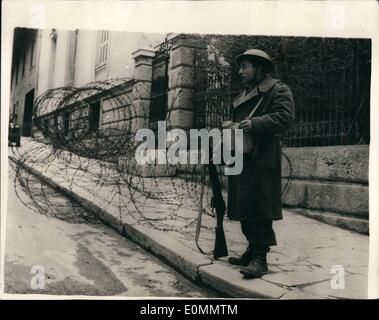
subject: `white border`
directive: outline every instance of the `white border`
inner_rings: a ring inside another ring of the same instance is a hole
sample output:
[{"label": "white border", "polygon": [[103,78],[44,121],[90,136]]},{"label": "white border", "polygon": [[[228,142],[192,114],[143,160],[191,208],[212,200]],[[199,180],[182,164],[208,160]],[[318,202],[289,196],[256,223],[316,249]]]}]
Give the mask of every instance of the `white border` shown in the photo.
[{"label": "white border", "polygon": [[1,59],[2,63],[1,82],[1,200],[1,239],[0,294],[7,299],[48,299],[75,298],[86,299],[90,298],[105,299],[104,297],[30,295],[3,295],[4,273],[4,245],[5,241],[7,182],[8,171],[7,164],[7,130],[10,81],[11,52],[14,27],[73,29],[108,29],[134,32],[139,31],[155,33],[181,32],[194,33],[277,35],[343,37],[350,38],[372,38],[371,114],[371,133],[369,175],[370,194],[369,201],[370,223],[370,253],[368,287],[369,298],[379,298],[379,204],[378,200],[379,188],[379,148],[378,139],[379,135],[378,96],[379,47],[378,40],[379,21],[378,16],[379,10],[377,1],[361,1],[197,1],[45,1],[2,1],[2,40]]}]

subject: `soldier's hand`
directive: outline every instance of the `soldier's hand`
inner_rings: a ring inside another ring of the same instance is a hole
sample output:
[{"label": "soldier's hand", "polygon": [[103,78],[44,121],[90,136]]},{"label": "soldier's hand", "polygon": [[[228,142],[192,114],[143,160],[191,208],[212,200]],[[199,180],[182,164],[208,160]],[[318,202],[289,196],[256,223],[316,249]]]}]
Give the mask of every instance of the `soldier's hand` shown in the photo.
[{"label": "soldier's hand", "polygon": [[242,120],[239,124],[239,129],[241,129],[245,132],[250,132],[252,129],[252,120]]}]

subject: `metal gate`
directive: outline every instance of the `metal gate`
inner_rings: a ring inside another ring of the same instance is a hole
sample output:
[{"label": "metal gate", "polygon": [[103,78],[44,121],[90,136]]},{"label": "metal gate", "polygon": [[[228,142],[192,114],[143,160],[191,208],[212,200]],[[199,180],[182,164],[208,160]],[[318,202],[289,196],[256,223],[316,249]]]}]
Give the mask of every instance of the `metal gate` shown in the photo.
[{"label": "metal gate", "polygon": [[195,51],[194,60],[194,81],[193,92],[194,114],[194,128],[207,128],[208,130],[214,128],[221,128],[222,122],[232,118],[232,103],[233,99],[239,92],[235,90],[232,90],[231,77],[231,70],[229,66],[216,63],[209,62],[202,52]]},{"label": "metal gate", "polygon": [[168,74],[169,62],[171,43],[167,40],[161,44],[156,53],[156,55],[153,61],[152,72],[151,102],[150,109],[150,128],[155,131],[157,127],[157,121],[166,120],[166,118],[168,107]]}]

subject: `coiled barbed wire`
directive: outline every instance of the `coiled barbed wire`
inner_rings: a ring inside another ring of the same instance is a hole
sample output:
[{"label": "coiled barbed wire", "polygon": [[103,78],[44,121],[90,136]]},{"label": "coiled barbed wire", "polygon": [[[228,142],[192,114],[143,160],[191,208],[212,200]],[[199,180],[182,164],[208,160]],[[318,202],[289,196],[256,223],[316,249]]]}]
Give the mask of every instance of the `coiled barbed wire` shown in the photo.
[{"label": "coiled barbed wire", "polygon": [[[186,210],[197,211],[199,207],[201,184],[201,165],[167,165],[175,169],[177,175],[169,177],[154,176],[155,165],[147,165],[141,170],[134,158],[138,143],[134,140],[138,128],[148,128],[149,118],[149,105],[143,98],[148,89],[142,83],[137,83],[132,79],[121,78],[111,80],[92,82],[81,88],[65,87],[48,90],[36,99],[34,111],[34,120],[37,134],[29,148],[20,150],[12,147],[11,152],[15,158],[29,166],[36,167],[45,173],[54,172],[66,183],[71,191],[76,185],[101,198],[107,206],[117,207],[118,217],[122,222],[131,217],[138,223],[146,223],[158,230],[183,232],[184,228],[193,227],[196,215],[186,214]],[[21,166],[15,166],[15,187],[21,187],[31,200],[27,201],[17,192],[20,199],[32,209],[62,219],[71,220],[60,211],[59,206],[55,206],[51,194],[45,190],[43,181],[38,187],[35,178]],[[226,102],[210,91],[206,107],[199,115],[199,121],[203,121],[207,129],[220,128],[221,122],[231,116],[226,106]],[[96,221],[96,215],[84,213],[80,206],[72,204],[72,215],[91,222]],[[203,212],[210,216],[214,216],[210,205],[212,193],[208,186],[204,195]],[[98,119],[94,119],[92,106],[101,101]],[[225,190],[228,183],[224,177],[221,182]],[[288,190],[289,177],[283,192],[283,197]],[[170,123],[170,107],[165,120]],[[99,126],[91,127],[91,121],[99,122]],[[209,178],[204,183],[209,186]],[[216,88],[222,91],[226,87]],[[178,97],[174,95],[173,102]]]},{"label": "coiled barbed wire", "polygon": [[[48,90],[36,99],[34,111],[34,121],[36,128],[35,141],[26,148],[11,148],[11,155],[22,163],[51,174],[55,172],[68,184],[70,190],[77,184],[95,195],[107,194],[106,198],[101,197],[109,206],[118,207],[119,218],[125,220],[129,216],[138,222],[147,223],[157,229],[164,231],[174,230],[180,232],[185,228],[193,225],[195,219],[193,215],[184,216],[182,209],[196,211],[198,207],[200,184],[200,165],[183,166],[185,170],[176,169],[179,174],[175,177],[154,177],[155,165],[145,166],[145,174],[141,174],[134,158],[137,145],[135,138],[137,128],[148,126],[148,105],[143,98],[145,88],[143,84],[136,84],[133,80],[124,78],[91,83],[81,88],[65,87]],[[64,219],[64,215],[57,213],[57,209],[52,204],[49,193],[44,192],[43,182],[37,189],[35,179],[19,165],[15,169],[15,186],[20,186],[33,202],[26,204],[37,211]],[[100,126],[91,129],[92,106],[102,99]],[[151,204],[163,206],[162,214],[147,214],[145,208]],[[210,201],[211,195],[208,189],[206,196],[205,213],[211,215]],[[170,121],[170,111],[165,119]],[[137,120],[143,125],[135,126]],[[77,206],[73,206],[73,210],[79,210]],[[84,215],[81,210],[77,215]],[[88,220],[94,217],[87,215]]]}]

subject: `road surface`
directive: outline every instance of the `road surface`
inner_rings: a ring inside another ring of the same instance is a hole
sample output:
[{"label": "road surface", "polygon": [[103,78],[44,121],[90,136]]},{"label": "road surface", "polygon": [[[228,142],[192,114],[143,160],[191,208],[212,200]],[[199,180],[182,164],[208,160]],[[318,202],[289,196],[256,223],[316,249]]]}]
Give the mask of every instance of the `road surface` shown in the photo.
[{"label": "road surface", "polygon": [[8,208],[6,226],[4,293],[107,296],[150,297],[217,297],[216,294],[197,286],[136,244],[125,238],[95,219],[90,213],[25,171],[19,171],[22,177],[23,187],[16,178],[15,186],[15,165],[10,161],[8,193]]}]

